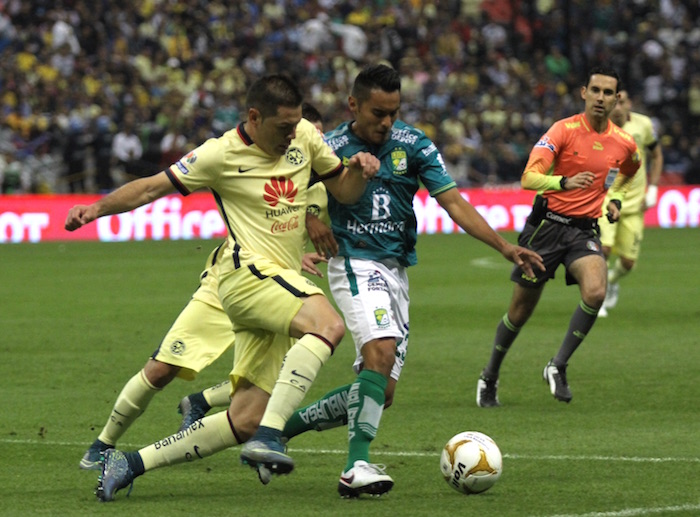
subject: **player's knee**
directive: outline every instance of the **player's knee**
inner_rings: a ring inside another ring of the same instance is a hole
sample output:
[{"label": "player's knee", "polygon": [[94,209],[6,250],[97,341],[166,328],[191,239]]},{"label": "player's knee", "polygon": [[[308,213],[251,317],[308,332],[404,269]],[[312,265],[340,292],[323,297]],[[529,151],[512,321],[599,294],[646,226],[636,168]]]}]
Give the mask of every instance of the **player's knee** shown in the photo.
[{"label": "player's knee", "polygon": [[361,351],[365,370],[368,369],[381,373],[388,378],[396,359],[396,342],[394,338],[388,338],[370,341],[363,346]]},{"label": "player's knee", "polygon": [[157,388],[163,388],[173,380],[177,375],[180,369],[180,367],[161,362],[150,358],[143,369],[145,377],[151,385]]},{"label": "player's knee", "polygon": [[229,407],[229,418],[238,438],[243,441],[246,441],[252,437],[258,429],[262,417],[262,413],[258,414],[252,411],[243,411],[237,410],[234,415]]},{"label": "player's knee", "polygon": [[590,288],[587,292],[583,294],[582,298],[584,303],[589,306],[595,309],[599,309],[602,305],[605,298],[606,292],[605,286],[599,286],[601,287]]},{"label": "player's knee", "polygon": [[331,342],[335,346],[339,345],[345,334],[345,326],[341,317],[336,312],[335,317],[330,317],[324,321],[324,328],[319,333]]},{"label": "player's knee", "polygon": [[524,326],[525,324],[533,313],[535,307],[528,305],[521,305],[511,308],[508,312],[508,319],[511,324],[518,328]]},{"label": "player's knee", "polygon": [[620,262],[623,268],[628,271],[632,269],[635,265],[635,261],[632,259],[621,257]]}]

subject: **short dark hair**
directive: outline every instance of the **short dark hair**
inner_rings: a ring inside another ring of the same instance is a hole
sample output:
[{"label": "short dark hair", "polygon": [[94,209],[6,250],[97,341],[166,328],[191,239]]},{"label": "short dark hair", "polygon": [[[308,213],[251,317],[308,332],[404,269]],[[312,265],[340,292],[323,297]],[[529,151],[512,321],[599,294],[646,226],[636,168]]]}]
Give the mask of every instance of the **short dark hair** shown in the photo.
[{"label": "short dark hair", "polygon": [[620,77],[616,70],[610,67],[602,66],[594,66],[589,72],[587,77],[586,86],[590,84],[591,77],[594,75],[602,75],[615,78],[617,81],[616,93],[623,89]]},{"label": "short dark hair", "polygon": [[399,73],[391,67],[381,64],[366,66],[357,76],[354,82],[351,94],[358,102],[362,102],[370,97],[371,90],[376,89],[380,89],[388,93],[400,91],[401,85],[401,81]]},{"label": "short dark hair", "polygon": [[313,123],[323,122],[323,118],[320,112],[311,104],[307,102],[302,102],[302,117]]},{"label": "short dark hair", "polygon": [[294,81],[286,76],[277,74],[263,77],[255,81],[248,90],[246,100],[247,109],[253,108],[259,110],[262,117],[272,116],[276,115],[279,107],[285,107],[294,108],[302,105],[303,97],[298,87]]}]

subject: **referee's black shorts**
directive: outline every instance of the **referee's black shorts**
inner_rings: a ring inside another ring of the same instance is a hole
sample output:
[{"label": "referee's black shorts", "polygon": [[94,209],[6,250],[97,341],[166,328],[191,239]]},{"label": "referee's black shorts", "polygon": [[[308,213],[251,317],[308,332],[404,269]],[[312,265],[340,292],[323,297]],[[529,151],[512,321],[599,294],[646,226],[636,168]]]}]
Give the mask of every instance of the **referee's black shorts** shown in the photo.
[{"label": "referee's black shorts", "polygon": [[[511,274],[511,280],[525,287],[538,287],[554,277],[557,268],[562,263],[567,269],[573,261],[581,257],[589,255],[599,255],[604,258],[602,247],[598,233],[597,226],[593,225],[589,228],[583,228],[562,224],[542,217],[539,221],[532,221],[528,220],[518,239],[518,244],[539,253],[543,260],[546,270],[542,271],[534,269],[535,277],[529,277],[516,265]],[[567,285],[575,284],[576,280],[567,273],[566,280]]]}]

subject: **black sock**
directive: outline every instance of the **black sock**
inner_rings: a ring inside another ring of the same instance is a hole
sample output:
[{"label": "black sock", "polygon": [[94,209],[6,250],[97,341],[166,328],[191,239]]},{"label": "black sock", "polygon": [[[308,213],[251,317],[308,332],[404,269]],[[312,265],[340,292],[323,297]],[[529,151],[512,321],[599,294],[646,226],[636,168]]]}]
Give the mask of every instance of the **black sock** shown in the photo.
[{"label": "black sock", "polygon": [[131,452],[126,452],[124,453],[130,468],[134,476],[134,478],[144,474],[145,470],[143,462],[141,457],[137,451],[133,451]]},{"label": "black sock", "polygon": [[197,405],[202,406],[207,413],[211,408],[211,407],[204,396],[202,391],[189,396],[190,400]]}]

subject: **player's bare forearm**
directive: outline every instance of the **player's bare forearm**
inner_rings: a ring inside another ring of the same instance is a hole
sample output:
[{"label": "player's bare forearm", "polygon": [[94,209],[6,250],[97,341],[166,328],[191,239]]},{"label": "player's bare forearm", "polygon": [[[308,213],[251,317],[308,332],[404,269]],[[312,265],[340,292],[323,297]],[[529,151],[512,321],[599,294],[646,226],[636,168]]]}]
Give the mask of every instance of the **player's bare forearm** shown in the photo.
[{"label": "player's bare forearm", "polygon": [[360,198],[364,192],[368,180],[374,177],[379,170],[380,162],[374,155],[364,152],[360,152],[350,158],[347,166],[341,174],[324,182],[327,188],[339,203],[350,205],[356,203]]},{"label": "player's bare forearm", "polygon": [[460,195],[458,189],[454,188],[437,195],[435,199],[447,212],[453,221],[458,224],[461,228],[471,236],[483,242],[501,253],[508,243],[494,230],[490,226],[477,210]]},{"label": "player's bare forearm", "polygon": [[534,277],[533,267],[544,271],[545,268],[541,256],[533,251],[512,244],[507,241],[491,227],[472,205],[462,198],[457,189],[452,189],[436,196],[437,201],[457,224],[471,236],[481,241],[499,252],[503,257],[521,267],[526,274]]},{"label": "player's bare forearm", "polygon": [[91,222],[100,217],[129,211],[151,202],[167,194],[174,192],[175,188],[165,174],[162,172],[154,176],[138,179],[128,183],[90,205],[77,205],[70,209],[64,226],[66,230],[73,231]]}]

